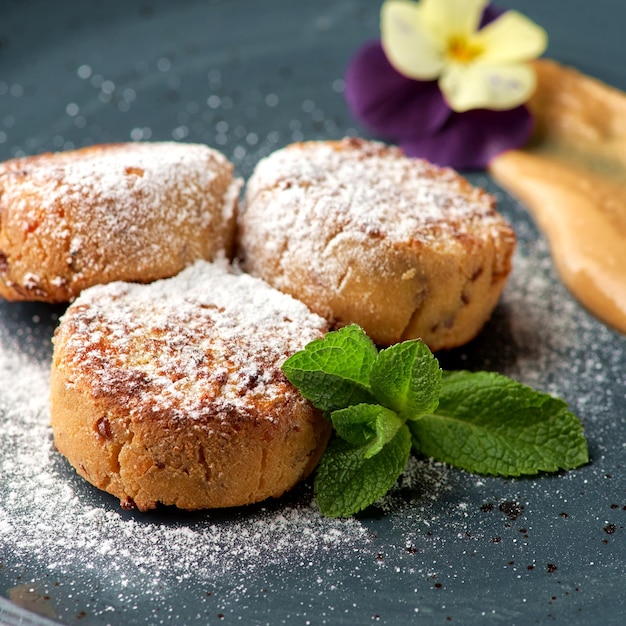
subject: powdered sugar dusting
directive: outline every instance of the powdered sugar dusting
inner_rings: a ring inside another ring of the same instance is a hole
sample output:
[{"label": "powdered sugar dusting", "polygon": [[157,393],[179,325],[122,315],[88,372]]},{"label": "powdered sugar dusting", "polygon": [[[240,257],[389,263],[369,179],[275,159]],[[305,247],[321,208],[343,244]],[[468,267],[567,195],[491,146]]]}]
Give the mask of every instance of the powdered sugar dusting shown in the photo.
[{"label": "powdered sugar dusting", "polygon": [[[567,509],[568,483],[582,484],[581,474],[572,473],[546,480],[505,481],[472,477],[440,464],[413,459],[399,483],[377,506],[384,513],[380,523],[372,516],[341,521],[321,518],[306,484],[283,499],[238,510],[176,516],[167,511],[142,515],[121,511],[117,500],[90,487],[53,450],[47,415],[49,336],[37,331],[43,324],[31,323],[21,338],[16,337],[11,305],[3,305],[0,329],[0,421],[1,470],[0,545],[14,571],[24,571],[31,588],[76,598],[76,610],[60,614],[70,621],[81,608],[95,624],[118,623],[120,610],[129,623],[179,623],[177,608],[190,601],[198,612],[198,623],[209,621],[203,612],[209,603],[227,617],[239,613],[247,602],[264,602],[263,585],[271,592],[273,575],[287,581],[295,599],[339,592],[350,580],[374,596],[381,576],[408,585],[405,597],[412,598],[414,588],[427,589],[436,581],[453,585],[458,575],[461,581],[475,549],[480,549],[483,576],[490,572],[490,548],[493,532],[504,532],[501,545],[523,563],[528,545],[514,543],[520,535],[516,526],[507,530],[497,524],[499,518],[473,511],[494,495],[522,499],[527,511],[542,509],[534,532],[538,533],[551,498],[556,498],[556,513]],[[476,367],[495,366],[477,353],[481,345],[498,344],[504,359],[496,364],[499,371],[564,396],[580,414],[596,445],[611,437],[611,401],[604,410],[596,410],[599,375],[625,388],[618,355],[606,358],[615,336],[584,313],[557,282],[543,241],[520,246],[499,313],[505,317],[496,328],[485,329],[490,335],[459,354]],[[583,477],[603,473],[601,456],[593,467],[583,469]],[[194,268],[187,274],[190,290],[193,286]],[[505,359],[509,342],[515,354]],[[107,294],[125,288],[109,286]],[[165,284],[159,294],[167,298]]]},{"label": "powdered sugar dusting", "polygon": [[[314,339],[322,336],[327,327],[323,319],[313,314],[301,303],[273,289],[262,281],[245,274],[233,274],[226,264],[198,262],[175,277],[145,285],[115,283],[86,290],[63,317],[58,339],[63,339],[65,359],[73,381],[90,389],[95,396],[114,395],[130,407],[131,414],[151,406],[153,411],[166,411],[171,415],[194,419],[209,412],[226,415],[236,407],[240,409],[285,395],[287,381],[280,373],[280,366],[285,359]],[[120,380],[130,380],[131,373],[134,381],[142,380],[140,385],[120,384]],[[266,419],[275,419],[270,411]]]},{"label": "powdered sugar dusting", "polygon": [[[148,623],[181,623],[174,615],[159,613],[163,605],[180,606],[181,596],[172,597],[172,589],[191,587],[202,589],[195,601],[200,608],[215,589],[224,585],[245,594],[239,584],[277,568],[288,572],[303,563],[330,561],[370,542],[366,528],[356,520],[323,520],[311,498],[310,486],[304,485],[282,500],[230,511],[180,515],[170,511],[141,515],[122,511],[116,499],[93,488],[75,474],[63,458],[54,451],[48,413],[50,336],[38,331],[47,328],[36,315],[29,325],[18,320],[16,305],[5,304],[0,307],[0,477],[0,566],[23,572],[16,580],[20,585],[27,580],[26,594],[38,590],[47,597],[60,593],[79,599],[93,623],[110,623],[108,615],[124,604],[132,613],[138,599],[153,598],[155,613],[146,617]],[[249,301],[240,303],[247,316],[257,329],[272,315],[271,305],[264,303],[261,282],[244,275],[224,289],[218,272],[213,293],[203,292],[202,269],[198,264],[182,275],[180,287],[186,294],[180,309],[186,309],[194,297],[205,303],[236,299],[248,291]],[[108,295],[116,298],[128,290],[146,305],[150,300],[140,287],[113,285],[86,292],[86,298],[93,302]],[[313,320],[313,328],[322,321],[308,314],[302,305],[279,293],[282,311],[297,323]],[[180,297],[181,292],[157,283],[151,296]],[[315,331],[303,329],[297,342],[306,342]],[[15,336],[18,323],[31,330],[22,337]],[[56,614],[62,620],[74,618],[71,614]],[[235,332],[231,324],[224,333]]]},{"label": "powdered sugar dusting", "polygon": [[[339,142],[312,142],[297,144],[276,152],[260,161],[246,189],[246,207],[254,202],[259,193],[268,197],[275,238],[282,239],[288,232],[290,241],[305,244],[311,239],[324,243],[328,234],[322,230],[330,220],[339,231],[348,230],[405,243],[410,239],[444,245],[447,237],[460,232],[471,232],[479,221],[485,229],[503,222],[494,212],[491,198],[482,190],[468,185],[452,170],[439,168],[424,161],[404,158],[398,149],[356,139],[347,139]],[[255,229],[262,226],[264,216],[256,214],[252,217],[245,212],[244,222],[254,236]],[[317,237],[316,228],[322,229]]]},{"label": "powdered sugar dusting", "polygon": [[233,179],[233,167],[221,153],[204,145],[159,142],[112,144],[9,161],[0,166],[1,203],[4,213],[0,242],[5,261],[2,275],[7,285],[25,289],[37,299],[68,300],[86,286],[117,279],[145,281],[172,275],[196,259],[210,259],[231,249],[232,227],[241,181]]},{"label": "powdered sugar dusting", "polygon": [[[289,588],[292,610],[309,616],[311,623],[330,622],[337,614],[327,608],[323,620],[307,604],[313,596],[340,604],[339,596],[355,584],[376,606],[355,606],[347,617],[378,612],[385,602],[377,592],[383,578],[402,586],[403,598],[425,612],[442,601],[431,597],[434,584],[453,587],[475,575],[490,576],[495,590],[519,562],[520,594],[533,584],[526,566],[550,549],[550,539],[560,526],[559,513],[569,511],[588,481],[602,492],[604,475],[620,452],[613,391],[622,393],[626,385],[619,339],[585,313],[558,282],[543,239],[529,241],[523,225],[516,224],[521,241],[496,320],[476,342],[455,353],[463,366],[495,368],[524,382],[563,396],[580,415],[595,450],[593,464],[577,472],[520,481],[474,477],[439,464],[413,458],[396,488],[378,503],[380,518],[373,514],[347,520],[321,519],[307,483],[278,501],[231,511],[178,515],[165,511],[141,515],[121,511],[117,500],[88,486],[53,449],[47,408],[50,329],[38,317],[50,316],[50,310],[39,311],[28,324],[19,321],[14,304],[0,306],[0,473],[0,548],[4,565],[41,593],[70,599],[60,603],[59,618],[72,622],[81,609],[93,623],[181,624],[180,606],[194,607],[198,623],[211,622],[219,613],[227,617],[250,614],[269,601],[273,590]],[[532,538],[524,540],[518,527],[497,511],[504,498],[524,506]],[[581,508],[578,529],[592,525]],[[567,585],[564,554],[556,559]],[[533,545],[533,537],[548,544]],[[483,597],[481,607],[492,605]]]}]

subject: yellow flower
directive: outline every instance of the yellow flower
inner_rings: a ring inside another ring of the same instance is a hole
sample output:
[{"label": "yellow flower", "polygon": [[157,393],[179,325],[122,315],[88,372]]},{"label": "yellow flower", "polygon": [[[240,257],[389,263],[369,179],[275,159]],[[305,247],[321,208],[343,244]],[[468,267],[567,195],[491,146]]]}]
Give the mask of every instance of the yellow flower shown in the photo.
[{"label": "yellow flower", "polygon": [[542,28],[516,11],[508,11],[479,30],[482,13],[488,2],[484,0],[422,0],[417,3],[405,0],[386,0],[382,7],[381,16],[382,45],[390,62],[401,74],[417,80],[438,80],[440,88],[450,107],[458,112],[479,108],[498,110],[511,109],[526,102],[533,93],[536,83],[535,73],[527,62],[543,54],[547,45],[547,34]]}]

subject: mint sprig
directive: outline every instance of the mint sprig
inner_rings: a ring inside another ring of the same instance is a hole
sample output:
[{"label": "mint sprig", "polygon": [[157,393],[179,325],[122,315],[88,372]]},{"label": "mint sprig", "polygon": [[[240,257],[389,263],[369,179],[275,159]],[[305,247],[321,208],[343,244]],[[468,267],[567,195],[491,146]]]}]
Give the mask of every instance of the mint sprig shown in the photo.
[{"label": "mint sprig", "polygon": [[321,459],[315,476],[314,487],[318,504],[322,513],[330,517],[345,517],[361,511],[383,496],[391,489],[406,466],[411,450],[411,435],[405,424],[388,443],[376,455],[367,457],[365,446],[357,447],[340,438],[333,439]]},{"label": "mint sprig", "polygon": [[497,373],[460,371],[446,373],[442,392],[437,410],[418,421],[410,423],[414,446],[424,454],[471,472],[507,476],[516,476],[576,468],[589,460],[580,420],[569,410],[563,400],[536,391]]},{"label": "mint sprig", "polygon": [[425,344],[418,340],[400,343],[379,352],[361,328],[353,324],[312,342],[284,362],[284,374],[332,423],[337,435],[329,444],[318,466],[314,486],[319,508],[324,515],[335,517],[350,516],[372,504],[390,490],[406,467],[411,450],[474,473],[508,476],[572,469],[588,462],[588,450],[581,423],[562,400],[534,390],[502,375],[485,372],[442,372],[436,359]]},{"label": "mint sprig", "polygon": [[390,441],[394,438],[398,431],[404,424],[404,420],[393,411],[379,405],[358,404],[332,412],[330,417],[336,432],[339,436],[355,447],[363,447],[365,457],[368,458],[378,453]]},{"label": "mint sprig", "polygon": [[442,371],[437,360],[426,345],[419,341],[408,341],[390,347],[381,351],[373,363],[370,381],[372,392],[378,402],[396,412],[405,419],[414,420],[427,413],[434,411],[437,407],[442,385]]},{"label": "mint sprig", "polygon": [[372,367],[378,356],[376,347],[368,336],[357,325],[351,325],[340,330],[326,334],[324,338],[312,341],[304,349],[287,359],[282,368],[289,381],[317,408],[326,412],[360,403],[370,403],[375,402],[370,389],[370,377]]}]

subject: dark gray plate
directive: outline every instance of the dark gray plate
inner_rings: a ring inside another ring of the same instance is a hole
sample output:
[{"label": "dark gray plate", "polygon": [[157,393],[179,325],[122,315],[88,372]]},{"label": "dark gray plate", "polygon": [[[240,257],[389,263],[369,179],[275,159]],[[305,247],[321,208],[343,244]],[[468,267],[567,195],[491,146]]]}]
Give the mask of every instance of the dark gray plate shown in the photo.
[{"label": "dark gray plate", "polygon": [[[626,440],[626,341],[584,312],[559,283],[546,245],[523,208],[482,175],[472,179],[496,192],[520,239],[513,277],[492,320],[472,345],[441,357],[444,366],[497,370],[565,398],[584,421],[593,461],[575,472],[518,480],[482,478],[424,461],[414,461],[392,494],[357,518],[344,521],[322,520],[315,508],[309,483],[280,500],[244,509],[187,515],[167,510],[145,515],[122,512],[115,500],[84,483],[53,450],[47,408],[50,339],[62,308],[33,304],[0,303],[0,623],[42,624],[43,618],[19,613],[18,605],[68,624],[257,624],[478,623],[529,624],[552,622],[619,624],[626,612],[625,573],[626,476],[623,471]],[[360,132],[344,106],[341,77],[350,54],[363,42],[377,34],[379,3],[365,0],[167,1],[3,0],[0,11],[0,159],[109,141],[174,139],[207,143],[223,150],[246,177],[260,157],[293,140],[336,137]],[[526,1],[501,3],[517,7],[546,27],[551,37],[549,55],[626,90],[626,48],[623,43],[626,6],[621,0]]]}]

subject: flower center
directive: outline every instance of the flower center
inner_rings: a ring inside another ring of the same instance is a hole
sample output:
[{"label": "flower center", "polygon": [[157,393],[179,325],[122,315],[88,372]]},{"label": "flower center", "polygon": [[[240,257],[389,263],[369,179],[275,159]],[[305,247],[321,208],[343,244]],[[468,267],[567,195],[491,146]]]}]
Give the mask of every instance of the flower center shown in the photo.
[{"label": "flower center", "polygon": [[451,37],[448,42],[447,54],[450,59],[458,63],[468,64],[475,60],[483,51],[482,47],[473,43],[465,37],[455,36],[457,37]]}]

